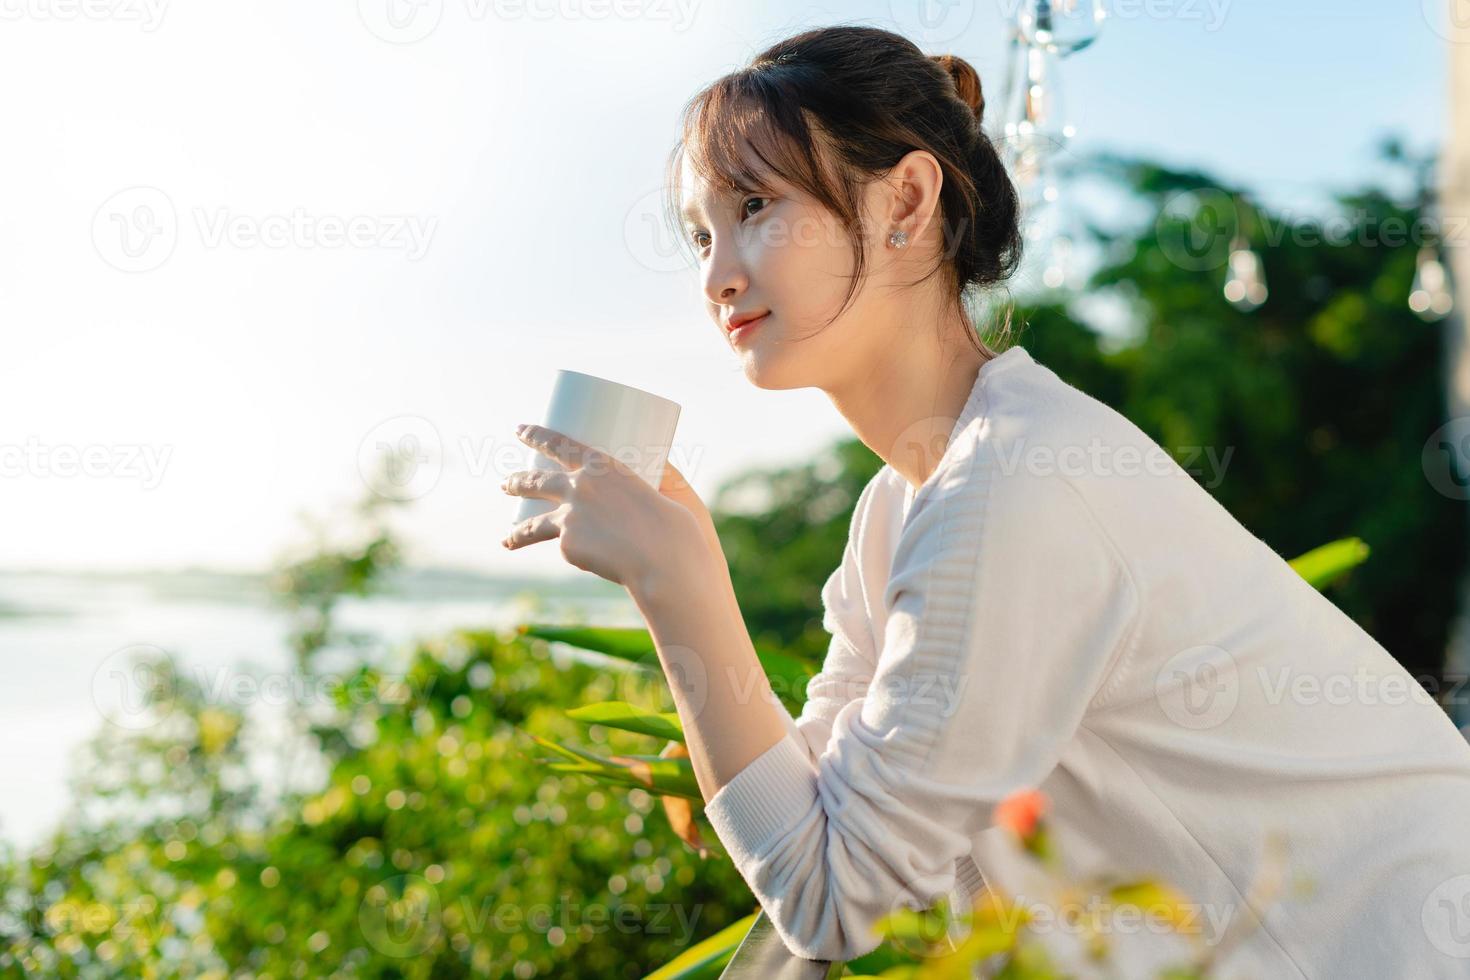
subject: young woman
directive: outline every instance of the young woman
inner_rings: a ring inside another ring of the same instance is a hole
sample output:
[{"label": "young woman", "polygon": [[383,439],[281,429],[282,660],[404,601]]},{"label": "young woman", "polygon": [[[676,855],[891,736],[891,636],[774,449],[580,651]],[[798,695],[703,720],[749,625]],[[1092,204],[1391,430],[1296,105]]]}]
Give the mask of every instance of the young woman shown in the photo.
[{"label": "young woman", "polygon": [[[1020,252],[1016,193],[981,123],[985,105],[974,69],[957,57],[926,57],[909,41],[880,29],[846,26],[810,31],[780,42],[694,97],[671,166],[677,208],[697,256],[709,314],[760,389],[818,386],[885,464],[858,499],[842,561],[821,589],[831,649],[797,720],[771,695],[746,632],[707,510],[674,470],[659,494],[607,456],[538,426],[522,437],[566,469],[513,474],[506,490],[562,502],[506,539],[511,548],[558,536],[566,560],[626,586],[648,623],[673,690],[709,820],[791,951],[812,959],[849,960],[877,946],[873,923],[896,909],[979,895],[987,879],[1000,895],[1027,895],[1027,868],[993,818],[998,801],[1035,786],[1051,799],[1054,840],[1071,873],[1154,874],[1194,900],[1194,932],[1206,943],[1233,937],[1224,977],[1470,977],[1470,745],[1390,654],[1231,516],[1142,431],[1014,346],[998,353],[977,339],[966,301],[1012,274]],[[1283,884],[1273,895],[1255,886],[1274,872]]]}]

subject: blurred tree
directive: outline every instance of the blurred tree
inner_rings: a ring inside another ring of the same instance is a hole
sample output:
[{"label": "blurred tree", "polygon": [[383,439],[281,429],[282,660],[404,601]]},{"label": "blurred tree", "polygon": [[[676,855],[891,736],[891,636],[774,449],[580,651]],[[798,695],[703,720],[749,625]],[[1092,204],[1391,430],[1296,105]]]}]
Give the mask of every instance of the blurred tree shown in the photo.
[{"label": "blurred tree", "polygon": [[[351,544],[315,540],[306,554],[284,563],[274,577],[284,604],[299,614],[291,637],[293,690],[314,693],[289,704],[287,733],[267,732],[248,689],[206,690],[169,655],[138,666],[148,710],[123,731],[106,728],[86,747],[74,781],[75,813],[29,854],[0,850],[0,976],[93,977],[266,977],[641,976],[708,931],[717,930],[748,914],[749,893],[730,862],[703,860],[679,839],[652,795],[640,789],[597,787],[581,776],[551,772],[532,757],[526,730],[565,739],[575,735],[605,755],[642,750],[637,735],[571,721],[564,708],[614,697],[640,699],[645,687],[620,669],[555,655],[547,642],[469,630],[417,645],[398,669],[371,656],[366,638],[340,631],[332,615],[342,595],[371,595],[401,554],[380,497],[359,505]],[[273,758],[285,785],[266,793],[260,762]],[[322,660],[348,652],[358,659],[350,671],[323,671]]]},{"label": "blurred tree", "polygon": [[[1107,259],[1086,292],[1118,296],[1132,313],[1130,343],[1111,354],[1084,340],[1087,328],[1061,305],[1034,308],[1021,341],[1038,360],[1129,418],[1182,462],[1193,446],[1212,448],[1224,469],[1215,473],[1203,453],[1196,462],[1197,478],[1248,530],[1287,557],[1348,533],[1364,539],[1374,557],[1326,593],[1427,686],[1446,693],[1442,669],[1458,584],[1466,570],[1464,505],[1437,492],[1424,473],[1420,451],[1448,414],[1443,383],[1445,332],[1418,319],[1407,306],[1417,244],[1429,223],[1420,206],[1433,169],[1390,140],[1381,147],[1384,159],[1401,164],[1411,189],[1404,204],[1375,189],[1340,196],[1338,222],[1327,227],[1307,214],[1270,212],[1205,175],[1105,155],[1083,164],[1091,173],[1111,176],[1147,207],[1144,227],[1098,235]],[[1263,261],[1270,298],[1252,313],[1239,312],[1221,295],[1229,231],[1237,220]]]},{"label": "blurred tree", "polygon": [[857,496],[884,462],[856,439],[845,440],[826,451],[820,459],[793,467],[749,472],[727,482],[709,504],[731,569],[732,581],[754,645],[788,650],[801,658],[820,660],[830,639],[822,628],[821,588],[840,560]]}]

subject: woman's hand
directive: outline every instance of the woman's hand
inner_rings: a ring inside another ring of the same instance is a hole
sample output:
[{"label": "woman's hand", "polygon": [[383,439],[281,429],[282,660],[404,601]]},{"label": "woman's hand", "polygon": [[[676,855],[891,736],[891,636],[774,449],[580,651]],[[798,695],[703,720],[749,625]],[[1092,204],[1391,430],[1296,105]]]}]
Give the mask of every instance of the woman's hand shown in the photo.
[{"label": "woman's hand", "polygon": [[670,463],[666,463],[659,489],[660,494],[678,503],[693,514],[705,539],[709,544],[715,554],[723,561],[724,553],[709,510],[680,471]]},{"label": "woman's hand", "polygon": [[689,549],[706,547],[698,514],[687,501],[699,499],[680,477],[685,490],[676,489],[676,498],[655,490],[620,460],[558,432],[532,424],[517,431],[518,438],[564,467],[564,471],[528,470],[511,473],[501,487],[508,494],[553,500],[559,504],[553,511],[522,521],[502,543],[510,550],[550,538],[560,538],[563,557],[573,565],[631,589],[639,588],[661,569],[680,563]]}]

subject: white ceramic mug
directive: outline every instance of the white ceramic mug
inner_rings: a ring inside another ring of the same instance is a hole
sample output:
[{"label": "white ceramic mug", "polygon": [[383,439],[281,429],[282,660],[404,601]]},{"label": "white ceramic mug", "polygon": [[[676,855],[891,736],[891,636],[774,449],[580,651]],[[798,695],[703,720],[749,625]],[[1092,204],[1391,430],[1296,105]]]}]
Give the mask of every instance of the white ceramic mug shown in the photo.
[{"label": "white ceramic mug", "polygon": [[[661,482],[681,408],[676,402],[634,387],[576,371],[560,369],[556,375],[542,425],[609,454],[633,470],[656,490]],[[545,498],[521,497],[513,525],[553,510],[561,504]],[[529,469],[564,470],[563,465],[534,450]]]}]

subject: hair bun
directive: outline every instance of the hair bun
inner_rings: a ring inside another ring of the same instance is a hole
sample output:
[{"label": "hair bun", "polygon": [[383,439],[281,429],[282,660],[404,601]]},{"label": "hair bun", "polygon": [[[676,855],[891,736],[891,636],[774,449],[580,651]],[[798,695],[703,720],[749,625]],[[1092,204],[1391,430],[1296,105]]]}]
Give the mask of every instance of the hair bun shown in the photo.
[{"label": "hair bun", "polygon": [[956,55],[944,54],[930,57],[946,70],[952,79],[959,98],[969,106],[978,121],[983,115],[985,102],[978,72],[964,59]]}]

